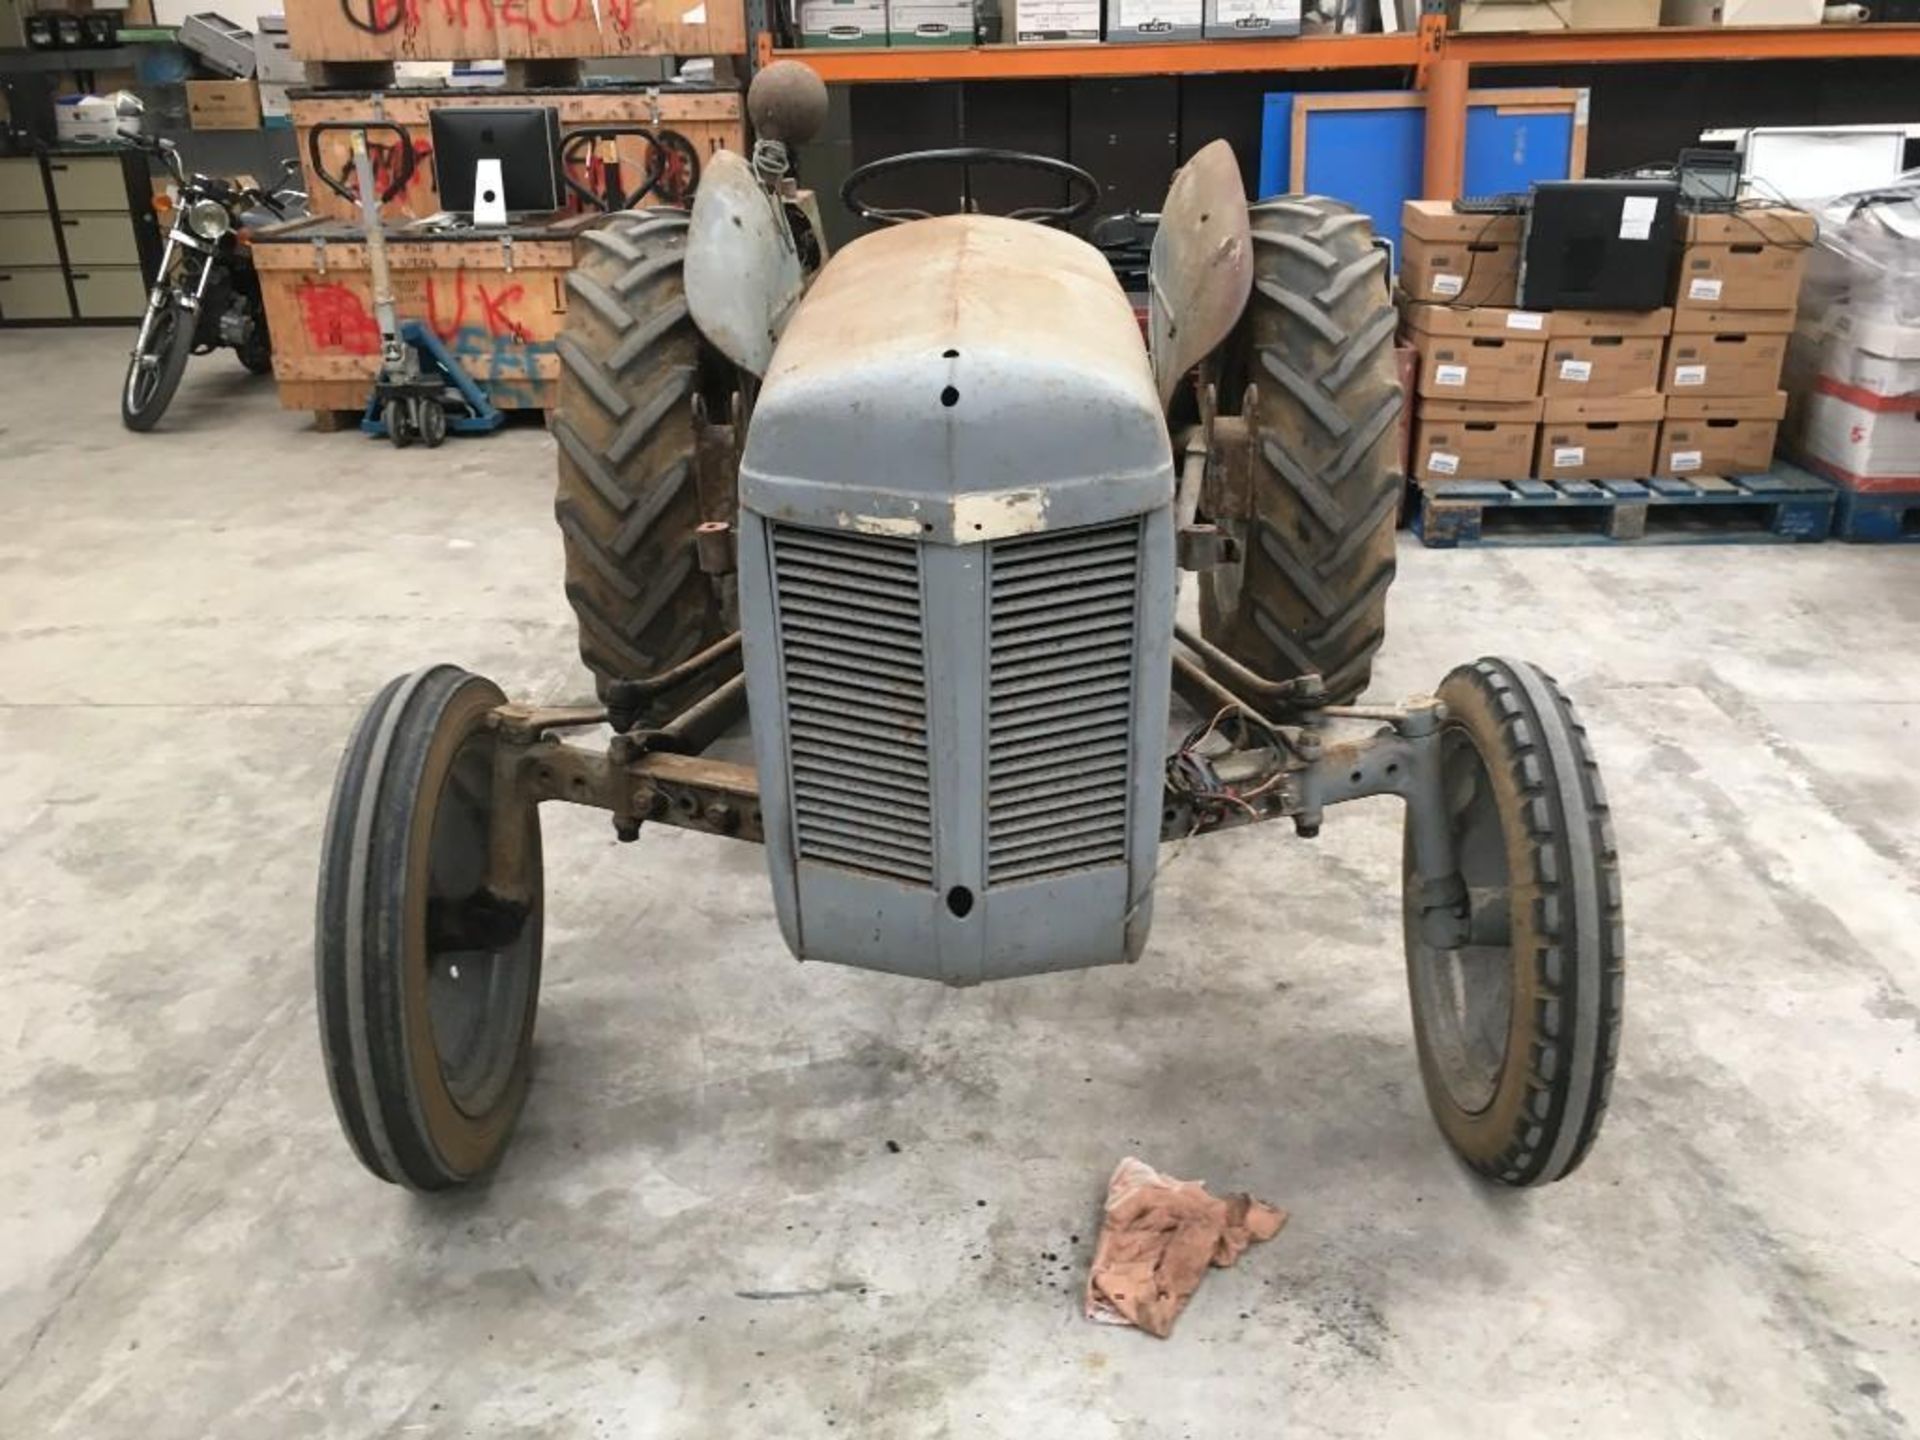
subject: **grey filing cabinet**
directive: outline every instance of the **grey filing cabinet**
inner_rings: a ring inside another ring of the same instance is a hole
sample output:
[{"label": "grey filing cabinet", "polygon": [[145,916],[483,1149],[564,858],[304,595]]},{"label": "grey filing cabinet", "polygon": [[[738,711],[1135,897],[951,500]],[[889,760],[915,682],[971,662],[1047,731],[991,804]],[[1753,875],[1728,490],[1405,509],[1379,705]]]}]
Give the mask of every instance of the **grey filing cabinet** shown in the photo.
[{"label": "grey filing cabinet", "polygon": [[137,152],[115,147],[61,147],[40,154],[0,156],[0,325],[137,322],[161,249],[145,158]]}]

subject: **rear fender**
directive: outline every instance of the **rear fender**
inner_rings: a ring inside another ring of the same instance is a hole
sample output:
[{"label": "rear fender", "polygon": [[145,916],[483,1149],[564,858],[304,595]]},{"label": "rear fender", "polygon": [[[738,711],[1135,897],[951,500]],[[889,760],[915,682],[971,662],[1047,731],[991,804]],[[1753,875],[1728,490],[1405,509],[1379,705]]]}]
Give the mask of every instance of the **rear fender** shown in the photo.
[{"label": "rear fender", "polygon": [[804,272],[780,202],[763,188],[747,160],[731,151],[719,151],[707,161],[694,201],[687,240],[684,276],[689,311],[702,334],[737,366],[756,376],[764,376],[778,338],[806,286]]},{"label": "rear fender", "polygon": [[1253,264],[1247,204],[1237,161],[1227,141],[1217,140],[1204,147],[1174,175],[1151,250],[1149,340],[1155,381],[1162,405],[1167,405],[1185,374],[1226,339],[1240,319],[1252,288]]}]

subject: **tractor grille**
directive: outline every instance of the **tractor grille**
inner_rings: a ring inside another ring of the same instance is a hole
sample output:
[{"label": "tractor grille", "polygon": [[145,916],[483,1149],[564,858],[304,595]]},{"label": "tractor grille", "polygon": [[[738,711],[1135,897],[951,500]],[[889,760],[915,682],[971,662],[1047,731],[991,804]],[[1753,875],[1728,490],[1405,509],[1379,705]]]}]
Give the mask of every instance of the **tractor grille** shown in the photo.
[{"label": "tractor grille", "polygon": [[990,608],[988,884],[997,885],[1032,880],[1125,859],[1130,790],[1129,770],[1140,525],[1134,522],[998,542],[991,547]]},{"label": "tractor grille", "polygon": [[932,883],[932,826],[926,724],[926,686],[918,547],[911,541],[775,525],[773,547],[798,856],[920,884]]}]

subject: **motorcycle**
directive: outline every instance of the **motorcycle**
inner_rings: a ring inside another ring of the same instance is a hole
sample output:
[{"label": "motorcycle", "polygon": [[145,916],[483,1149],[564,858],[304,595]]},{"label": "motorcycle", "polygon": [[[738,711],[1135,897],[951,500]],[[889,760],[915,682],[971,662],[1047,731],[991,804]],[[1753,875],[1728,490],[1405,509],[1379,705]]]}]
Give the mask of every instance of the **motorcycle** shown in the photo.
[{"label": "motorcycle", "polygon": [[[172,221],[123,386],[121,409],[124,426],[139,433],[151,430],[164,414],[179,384],[189,357],[224,347],[233,348],[246,369],[255,374],[271,373],[272,351],[259,280],[248,250],[249,228],[286,218],[305,193],[286,185],[271,191],[213,176],[187,173],[176,146],[165,139],[147,137],[123,122],[121,138],[161,158],[177,185]],[[123,121],[137,120],[139,102],[129,95],[120,102]],[[298,173],[298,162],[285,162],[283,181]]]}]

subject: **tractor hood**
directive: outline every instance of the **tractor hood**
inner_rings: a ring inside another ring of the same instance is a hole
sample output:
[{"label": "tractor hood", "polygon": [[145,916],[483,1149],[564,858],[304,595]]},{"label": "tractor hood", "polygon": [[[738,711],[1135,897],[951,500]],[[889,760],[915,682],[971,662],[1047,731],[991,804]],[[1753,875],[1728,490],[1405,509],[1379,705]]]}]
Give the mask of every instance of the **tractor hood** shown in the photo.
[{"label": "tractor hood", "polygon": [[753,409],[740,477],[742,505],[772,519],[961,545],[1084,523],[1165,503],[1174,485],[1170,442],[1138,321],[1102,255],[1082,240],[1038,224],[982,216],[952,216],[890,227],[850,243],[826,265],[781,337]]}]

